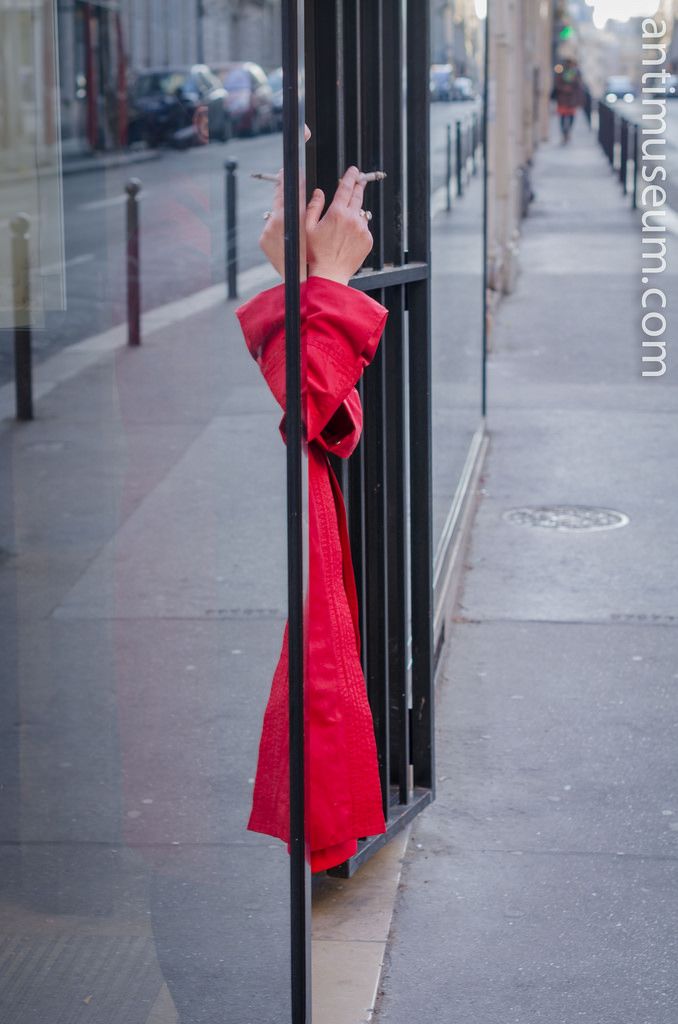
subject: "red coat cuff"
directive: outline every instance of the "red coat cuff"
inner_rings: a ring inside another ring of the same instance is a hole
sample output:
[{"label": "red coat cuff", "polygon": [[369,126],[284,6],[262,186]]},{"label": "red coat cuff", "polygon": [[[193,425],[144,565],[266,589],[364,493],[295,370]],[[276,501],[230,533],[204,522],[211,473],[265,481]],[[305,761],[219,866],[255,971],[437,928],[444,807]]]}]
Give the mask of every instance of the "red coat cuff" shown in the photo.
[{"label": "red coat cuff", "polygon": [[[387,317],[386,309],[368,296],[351,288],[320,277],[311,277],[301,285],[302,347],[305,368],[304,393],[308,441],[320,440],[324,447],[341,455],[349,455],[359,436],[362,417],[354,386],[375,354]],[[236,310],[249,351],[256,360],[278,403],[285,409],[284,284],[260,294]]]}]

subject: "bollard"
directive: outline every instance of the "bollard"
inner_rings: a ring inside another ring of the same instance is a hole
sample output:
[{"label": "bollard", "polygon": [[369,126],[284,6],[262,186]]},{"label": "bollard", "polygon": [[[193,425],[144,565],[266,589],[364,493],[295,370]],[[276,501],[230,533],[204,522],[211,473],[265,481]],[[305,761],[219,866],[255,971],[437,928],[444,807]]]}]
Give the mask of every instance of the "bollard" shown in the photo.
[{"label": "bollard", "polygon": [[476,177],[478,170],[477,150],[478,146],[478,117],[477,112],[473,112],[471,123],[471,145],[472,167],[472,175]]},{"label": "bollard", "polygon": [[620,160],[619,175],[624,196],[628,191],[627,181],[628,163],[628,135],[629,121],[623,116],[620,125]]},{"label": "bollard", "polygon": [[451,126],[448,122],[446,132],[446,208],[447,212],[451,212],[452,206],[451,182],[452,176],[452,135]]},{"label": "bollard", "polygon": [[124,188],[128,196],[126,211],[127,245],[127,307],[128,329],[128,345],[135,347],[141,345],[140,318],[141,305],[140,292],[139,233],[138,196],[141,189],[141,181],[137,178],[131,178]]},{"label": "bollard", "polygon": [[456,168],[457,190],[457,197],[463,197],[463,176],[462,153],[462,130],[461,120],[456,120]]},{"label": "bollard", "polygon": [[225,252],[227,289],[228,299],[237,299],[237,181],[235,173],[238,165],[236,160],[230,159],[224,162],[225,174]]},{"label": "bollard", "polygon": [[601,142],[604,153],[610,163],[612,159],[611,155],[613,148],[613,144],[611,141],[612,117],[611,109],[606,104],[599,105],[600,117]]},{"label": "bollard", "polygon": [[21,421],[29,421],[33,419],[32,375],[32,349],[30,319],[30,285],[29,234],[30,220],[25,214],[18,214],[11,222],[12,240],[11,244],[13,275],[14,335],[15,386],[16,418]]},{"label": "bollard", "polygon": [[633,174],[632,197],[632,207],[635,211],[638,207],[638,180],[639,172],[640,150],[639,140],[640,138],[640,125],[635,122],[633,136]]}]

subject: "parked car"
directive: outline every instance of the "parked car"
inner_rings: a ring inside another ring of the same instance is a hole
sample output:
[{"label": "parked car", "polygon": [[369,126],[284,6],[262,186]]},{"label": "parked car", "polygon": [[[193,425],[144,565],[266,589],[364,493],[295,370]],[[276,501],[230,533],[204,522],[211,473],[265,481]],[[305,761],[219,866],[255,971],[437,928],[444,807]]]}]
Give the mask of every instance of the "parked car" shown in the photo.
[{"label": "parked car", "polygon": [[608,78],[606,82],[604,92],[605,100],[609,103],[614,103],[620,100],[631,104],[635,99],[636,92],[632,82],[628,76],[616,75]]},{"label": "parked car", "polygon": [[273,113],[274,128],[278,130],[282,130],[283,120],[283,75],[282,68],[278,68],[268,74],[268,80],[272,91]]},{"label": "parked car", "polygon": [[231,120],[227,105],[227,94],[218,78],[204,65],[197,64],[192,66],[146,69],[136,73],[130,91],[128,110],[128,138],[131,143],[143,141],[154,147],[165,143],[180,147],[206,143],[214,139],[226,142],[232,135]]},{"label": "parked car", "polygon": [[470,78],[461,76],[454,79],[452,87],[452,99],[455,101],[471,101],[475,99],[475,92],[473,82]]},{"label": "parked car", "polygon": [[431,101],[450,101],[452,98],[453,86],[453,69],[451,64],[433,64],[430,69],[430,95]]},{"label": "parked car", "polygon": [[228,95],[228,107],[234,130],[239,135],[253,135],[272,130],[274,125],[273,92],[265,73],[259,65],[251,62],[238,63],[215,66],[214,70],[221,80]]}]

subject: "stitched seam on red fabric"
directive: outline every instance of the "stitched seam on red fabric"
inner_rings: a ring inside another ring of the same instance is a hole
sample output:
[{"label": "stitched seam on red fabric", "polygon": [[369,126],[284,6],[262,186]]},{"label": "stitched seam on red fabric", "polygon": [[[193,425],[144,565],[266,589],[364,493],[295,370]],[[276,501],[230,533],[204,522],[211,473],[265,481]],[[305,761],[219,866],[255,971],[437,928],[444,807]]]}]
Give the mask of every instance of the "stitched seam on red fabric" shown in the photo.
[{"label": "stitched seam on red fabric", "polygon": [[[357,754],[361,751],[374,759],[376,768],[376,747],[371,719],[367,722],[363,713],[364,705],[360,699],[363,693],[367,703],[366,686],[362,671],[358,672],[354,661],[347,657],[348,644],[355,648],[355,639],[351,622],[350,637],[346,624],[346,616],[342,616],[338,606],[338,597],[333,587],[329,587],[329,599],[330,616],[333,628],[333,641],[337,643],[342,670],[341,684],[348,699],[353,707],[353,724],[362,725],[362,736],[355,735],[352,729],[347,730],[347,742],[350,747],[349,768],[351,775],[350,795],[354,830],[361,834],[360,827],[365,820],[372,820],[373,812],[370,807],[360,769]],[[333,544],[327,543],[332,558],[333,576],[337,575],[336,552]],[[327,456],[323,453],[324,468],[327,485],[332,489],[327,474],[329,470]],[[348,620],[351,616],[347,598],[344,591]],[[343,564],[338,575],[343,578]],[[324,532],[324,539],[328,542],[328,536]],[[336,512],[333,494],[332,502]],[[323,508],[325,523],[327,518]]]}]

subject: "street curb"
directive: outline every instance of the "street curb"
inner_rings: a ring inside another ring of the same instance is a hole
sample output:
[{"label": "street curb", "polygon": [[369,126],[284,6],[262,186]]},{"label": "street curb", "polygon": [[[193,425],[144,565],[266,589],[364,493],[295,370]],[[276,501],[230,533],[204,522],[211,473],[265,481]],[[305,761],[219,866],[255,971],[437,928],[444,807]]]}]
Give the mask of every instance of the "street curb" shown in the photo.
[{"label": "street curb", "polygon": [[157,160],[161,159],[162,151],[157,150],[141,150],[135,152],[120,154],[113,154],[109,157],[87,156],[77,160],[69,159],[64,161],[62,169],[64,176],[123,166]]},{"label": "street curb", "polygon": [[[109,329],[68,346],[36,366],[33,375],[33,393],[35,401],[41,399],[59,385],[71,379],[117,350],[127,347],[127,323],[123,322]],[[236,305],[227,301],[226,284],[218,284],[148,311],[141,316],[141,335],[142,341],[175,324],[221,305],[229,312]],[[238,278],[239,302],[276,283],[280,279],[269,263],[262,263],[241,273]],[[0,421],[15,419],[15,383],[11,381],[0,387]]]},{"label": "street curb", "polygon": [[133,153],[113,154],[107,157],[87,156],[78,159],[68,158],[62,162],[58,169],[52,166],[46,167],[30,167],[22,171],[17,171],[0,174],[0,186],[5,185],[18,184],[34,178],[65,177],[78,174],[158,160],[163,156],[161,150],[141,150]]},{"label": "street curb", "polygon": [[314,1024],[367,1024],[372,1020],[378,995],[395,904],[411,829],[411,825],[388,843],[350,879],[339,879],[325,875],[314,878],[312,926],[312,991]]}]

